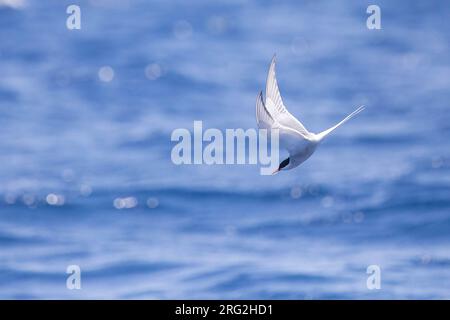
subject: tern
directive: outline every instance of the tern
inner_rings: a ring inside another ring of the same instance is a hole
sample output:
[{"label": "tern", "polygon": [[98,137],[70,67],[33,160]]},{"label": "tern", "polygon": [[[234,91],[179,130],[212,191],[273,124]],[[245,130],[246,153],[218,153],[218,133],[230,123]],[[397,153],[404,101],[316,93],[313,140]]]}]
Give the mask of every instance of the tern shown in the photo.
[{"label": "tern", "polygon": [[288,151],[289,156],[279,164],[279,167],[272,173],[275,174],[282,170],[289,170],[298,166],[308,159],[315,151],[320,144],[330,133],[353,117],[365,109],[362,105],[337,124],[322,132],[316,134],[307,130],[304,125],[289,112],[283,103],[277,83],[275,71],[276,58],[274,55],[270,65],[267,78],[265,96],[265,102],[263,98],[262,90],[258,95],[256,101],[256,118],[259,129],[274,130],[278,130],[280,146]]}]

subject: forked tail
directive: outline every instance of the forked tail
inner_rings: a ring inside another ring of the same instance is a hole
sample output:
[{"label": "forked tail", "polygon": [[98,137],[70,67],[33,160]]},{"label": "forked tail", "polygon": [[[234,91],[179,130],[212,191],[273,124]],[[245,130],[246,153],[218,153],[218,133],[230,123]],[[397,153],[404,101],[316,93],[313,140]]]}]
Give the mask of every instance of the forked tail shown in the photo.
[{"label": "forked tail", "polygon": [[332,127],[324,131],[317,134],[319,141],[326,137],[329,134],[337,128],[352,118],[359,113],[364,110],[365,106],[361,106],[353,112],[341,121]]}]

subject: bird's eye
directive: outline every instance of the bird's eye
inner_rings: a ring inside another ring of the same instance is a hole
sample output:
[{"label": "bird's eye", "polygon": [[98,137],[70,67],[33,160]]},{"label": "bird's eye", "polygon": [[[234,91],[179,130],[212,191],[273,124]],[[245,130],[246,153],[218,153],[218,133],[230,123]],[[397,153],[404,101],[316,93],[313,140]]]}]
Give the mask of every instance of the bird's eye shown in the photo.
[{"label": "bird's eye", "polygon": [[287,166],[289,164],[290,160],[289,158],[288,158],[284,160],[280,163],[279,170],[280,170]]}]

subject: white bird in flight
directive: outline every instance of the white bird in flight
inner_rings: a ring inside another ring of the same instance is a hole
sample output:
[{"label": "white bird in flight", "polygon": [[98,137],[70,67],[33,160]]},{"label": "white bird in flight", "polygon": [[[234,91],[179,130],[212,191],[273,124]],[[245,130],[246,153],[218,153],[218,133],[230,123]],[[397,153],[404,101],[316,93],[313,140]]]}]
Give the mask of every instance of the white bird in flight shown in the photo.
[{"label": "white bird in flight", "polygon": [[272,173],[274,174],[282,170],[289,170],[298,166],[310,157],[324,138],[334,130],[363,110],[365,106],[361,106],[337,124],[326,130],[317,134],[308,131],[301,122],[294,117],[285,107],[282,100],[277,83],[275,72],[275,55],[271,62],[267,78],[266,87],[266,98],[264,102],[263,98],[262,91],[258,94],[256,102],[256,116],[258,127],[262,129],[272,130],[277,129],[279,133],[279,139],[280,145],[288,151],[289,156],[279,164],[279,168]]}]

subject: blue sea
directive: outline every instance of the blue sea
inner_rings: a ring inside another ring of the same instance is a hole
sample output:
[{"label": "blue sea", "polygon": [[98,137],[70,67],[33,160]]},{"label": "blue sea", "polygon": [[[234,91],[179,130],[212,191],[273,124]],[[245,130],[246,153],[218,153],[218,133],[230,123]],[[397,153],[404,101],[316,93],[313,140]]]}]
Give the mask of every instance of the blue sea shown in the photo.
[{"label": "blue sea", "polygon": [[[450,3],[446,1],[284,1],[204,0],[186,1],[102,0],[76,1],[81,11],[81,29],[67,29],[67,7],[75,1],[0,0],[0,299],[450,299]],[[301,167],[272,176],[260,176],[259,165],[175,165],[171,160],[171,132],[179,127],[193,131],[193,121],[202,120],[204,128],[256,128],[255,101],[257,93],[264,89],[268,66],[273,55],[277,53],[277,76],[283,99],[290,111],[315,133],[334,125],[361,104],[367,110],[336,130]],[[66,285],[68,265],[80,266],[81,289],[69,290]],[[367,29],[368,5],[377,4],[381,10],[381,29]],[[379,267],[380,289],[368,289],[368,266]]]}]

